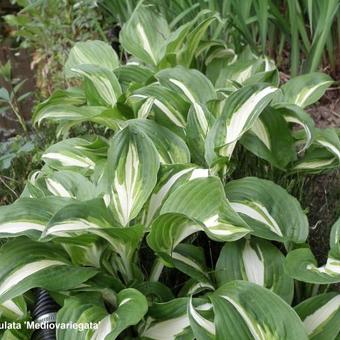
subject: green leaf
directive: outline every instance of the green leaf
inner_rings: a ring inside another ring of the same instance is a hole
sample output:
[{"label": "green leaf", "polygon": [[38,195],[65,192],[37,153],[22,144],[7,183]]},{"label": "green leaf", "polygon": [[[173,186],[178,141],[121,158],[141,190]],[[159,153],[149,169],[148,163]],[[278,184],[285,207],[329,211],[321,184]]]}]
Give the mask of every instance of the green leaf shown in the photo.
[{"label": "green leaf", "polygon": [[206,152],[205,156],[207,163],[211,166],[215,164],[221,157],[227,160],[229,160],[237,142],[243,134],[251,128],[256,120],[275,95],[277,88],[270,86],[263,85],[256,85],[246,86],[235,92],[230,95],[225,102],[221,116],[217,119],[208,134],[206,142]]},{"label": "green leaf", "polygon": [[216,329],[216,339],[283,339],[300,340],[308,338],[301,321],[293,309],[275,294],[270,291],[255,284],[243,281],[233,281],[222,286],[209,296],[213,306],[215,316],[214,321]]},{"label": "green leaf", "polygon": [[124,25],[120,33],[120,42],[125,50],[146,63],[156,66],[164,55],[166,46],[166,40],[170,33],[168,25],[166,21],[161,14],[154,12],[152,8],[145,6],[142,1],[136,6],[136,7],[128,21]]},{"label": "green leaf", "polygon": [[0,304],[0,320],[2,321],[6,320],[11,321],[15,321],[26,318],[24,317],[27,317],[27,306],[25,300],[23,296],[18,296],[18,297],[5,301],[4,302]]},{"label": "green leaf", "polygon": [[295,307],[295,309],[303,322],[307,333],[310,339],[318,340],[327,339],[336,339],[340,331],[340,295],[334,292],[314,296],[304,301]]},{"label": "green leaf", "polygon": [[302,158],[292,165],[291,171],[294,172],[299,171],[311,173],[318,173],[324,170],[333,169],[339,167],[340,157],[340,141],[334,129],[328,128],[326,129],[315,129],[315,134],[314,143],[310,147],[304,154]]},{"label": "green leaf", "polygon": [[276,103],[283,103],[294,104],[303,108],[312,104],[319,100],[323,95],[327,89],[334,81],[327,75],[323,73],[315,72],[295,77],[291,79],[285,84],[281,87],[282,91],[282,95],[276,97],[274,101]]},{"label": "green leaf", "polygon": [[209,79],[205,77],[202,73],[197,70],[192,69],[188,69],[181,66],[176,67],[163,70],[157,73],[155,76],[159,81],[163,85],[182,95],[186,100],[193,104],[196,103],[205,103],[210,100],[216,99],[216,93],[214,88]]},{"label": "green leaf", "polygon": [[270,181],[254,177],[248,177],[228,182],[225,188],[226,194],[232,208],[251,226],[253,230],[252,234],[259,237],[271,240],[276,240],[282,242],[291,241],[297,243],[303,243],[307,238],[309,228],[307,218],[298,201],[292,196],[288,194],[286,190]]},{"label": "green leaf", "polygon": [[218,286],[234,280],[243,280],[255,283],[270,290],[282,298],[289,304],[292,302],[294,290],[293,280],[284,272],[284,255],[273,245],[268,241],[252,238],[249,240],[238,240],[240,241],[225,244],[220,253],[215,269]]},{"label": "green leaf", "polygon": [[294,145],[294,140],[291,135],[290,130],[286,121],[275,109],[268,107],[254,123],[250,130],[245,134],[243,136],[241,140],[241,144],[257,156],[268,161],[273,165],[281,169],[286,169],[289,163],[296,159],[296,155]]},{"label": "green leaf", "polygon": [[[195,337],[190,326],[191,322],[188,311],[190,299],[188,298],[177,298],[164,303],[156,303],[151,306],[148,313],[144,328],[141,333],[142,338],[151,339],[161,339],[165,336],[164,332],[166,331],[166,337],[170,339],[180,338],[187,339],[194,339]],[[191,302],[196,311],[205,311],[209,307],[205,300],[199,299],[193,299]]]},{"label": "green leaf", "polygon": [[298,124],[298,125],[302,126],[305,132],[306,140],[304,147],[299,151],[301,152],[309,148],[313,141],[314,140],[315,132],[314,122],[310,115],[298,106],[294,104],[275,104],[275,110],[279,112],[284,118],[288,123]]},{"label": "green leaf", "polygon": [[204,166],[206,164],[204,156],[205,154],[205,142],[208,132],[214,124],[215,118],[206,106],[196,103],[194,103],[191,107],[188,114],[186,132],[187,138],[187,142],[191,152],[193,159],[195,162]]},{"label": "green leaf", "polygon": [[106,157],[108,145],[105,139],[101,137],[94,137],[90,139],[80,138],[73,138],[64,140],[49,147],[42,156],[42,158],[47,165],[54,169],[61,170],[70,170],[79,171],[82,173],[92,172],[96,166],[96,162]]},{"label": "green leaf", "polygon": [[[158,84],[151,84],[151,85],[138,89],[130,96],[130,100],[138,101],[139,102],[143,101],[145,103],[138,109],[138,116],[145,117],[150,114],[154,113],[156,121],[169,128],[173,125],[176,127],[184,128],[186,123],[186,113],[188,109],[188,105],[182,97],[175,92],[165,87]],[[145,106],[149,101],[149,111],[146,116],[143,112]]]},{"label": "green leaf", "polygon": [[181,163],[185,164],[190,162],[190,153],[188,148],[184,141],[174,133],[166,128],[150,120],[142,119],[137,119],[133,120],[129,120],[128,125],[134,128],[139,131],[143,132],[149,138],[153,144],[159,155],[159,159],[161,164],[172,164]]},{"label": "green leaf", "polygon": [[171,192],[181,185],[196,178],[207,177],[208,175],[208,170],[198,168],[194,165],[188,164],[177,164],[175,165],[161,166],[160,171],[158,177],[158,181],[151,195],[146,208],[145,221],[146,226],[149,226],[152,220],[159,215],[159,212],[163,204]]},{"label": "green leaf", "polygon": [[52,196],[72,198],[80,200],[88,200],[94,198],[95,196],[96,189],[93,183],[89,181],[86,177],[74,171],[61,170],[59,171],[52,172],[46,171],[46,173],[39,171],[32,174],[26,186],[26,187],[31,197],[40,198]]},{"label": "green leaf", "polygon": [[66,290],[75,288],[96,274],[95,270],[89,268],[73,267],[70,263],[66,253],[61,248],[51,244],[47,244],[31,241],[26,238],[19,238],[7,242],[0,250],[0,260],[2,264],[0,271],[0,303],[16,297],[32,288],[39,287],[54,291]]},{"label": "green leaf", "polygon": [[107,70],[111,71],[119,66],[119,61],[117,55],[110,45],[102,41],[94,40],[90,40],[85,42],[77,42],[70,51],[68,58],[65,65],[65,73],[66,77],[71,77],[77,74],[71,69],[80,65],[89,64],[95,65],[106,68]]},{"label": "green leaf", "polygon": [[77,323],[92,323],[95,327],[92,329],[65,329],[59,328],[57,331],[57,338],[61,340],[82,339],[116,339],[120,333],[130,326],[136,325],[143,317],[147,311],[148,307],[146,298],[138,290],[131,288],[121,290],[118,294],[116,310],[112,314],[108,314],[103,303],[94,296],[90,299],[84,295],[67,299],[62,309],[58,311],[57,318],[57,323],[61,324],[70,322]]},{"label": "green leaf", "polygon": [[217,177],[210,176],[205,178],[197,178],[184,184],[173,191],[166,200],[161,209],[160,214],[171,213],[178,213],[186,216],[190,219],[198,221],[203,225],[205,231],[209,237],[219,241],[233,241],[242,237],[250,232],[250,228],[231,207],[225,196],[222,184]]},{"label": "green leaf", "polygon": [[104,202],[100,197],[89,201],[77,202],[70,204],[57,212],[49,222],[47,227],[42,236],[43,241],[49,240],[57,238],[61,241],[67,243],[77,243],[77,241],[89,244],[93,243],[93,238],[83,238],[87,235],[94,235],[102,238],[109,242],[113,250],[126,260],[131,260],[141,238],[143,233],[143,228],[140,226],[135,226],[128,228],[121,228],[114,219],[112,213],[106,206]]},{"label": "green leaf", "polygon": [[330,249],[326,264],[322,266],[319,266],[312,252],[309,248],[304,248],[296,249],[288,253],[285,266],[288,274],[295,279],[305,282],[323,284],[327,284],[340,282],[340,251],[339,247],[340,239],[340,217],[332,227],[330,243]]},{"label": "green leaf", "polygon": [[108,153],[108,166],[110,203],[117,219],[125,227],[131,220],[137,216],[153,189],[157,181],[157,174],[159,167],[159,158],[156,149],[148,137],[135,126],[128,126],[113,137]]},{"label": "green leaf", "polygon": [[72,68],[72,71],[83,76],[88,80],[87,86],[85,89],[86,96],[89,102],[93,105],[100,105],[112,107],[116,104],[117,100],[122,93],[120,85],[113,71],[107,69],[101,66],[95,65],[82,64]]},{"label": "green leaf", "polygon": [[50,198],[37,199],[23,198],[19,199],[14,203],[10,205],[0,207],[0,237],[16,237],[22,235],[27,236],[33,239],[38,239],[52,216],[60,209],[64,206],[70,203],[70,200],[56,197],[48,197]]}]

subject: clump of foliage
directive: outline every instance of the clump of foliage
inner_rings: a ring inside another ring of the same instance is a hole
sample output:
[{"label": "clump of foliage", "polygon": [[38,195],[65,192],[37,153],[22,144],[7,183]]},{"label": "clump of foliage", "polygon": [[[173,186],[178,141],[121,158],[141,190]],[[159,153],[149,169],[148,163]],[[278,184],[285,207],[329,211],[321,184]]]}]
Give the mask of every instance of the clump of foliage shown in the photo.
[{"label": "clump of foliage", "polygon": [[[280,63],[280,66],[286,67],[286,48],[291,49],[289,58],[291,75],[316,71],[323,60],[325,65],[330,65],[331,71],[335,73],[336,68],[340,69],[335,56],[340,50],[339,40],[340,24],[340,9],[338,0],[316,1],[290,0],[277,1],[271,0],[249,0],[245,1],[231,0],[177,0],[173,1],[161,0],[145,0],[144,3],[154,5],[170,22],[172,27],[194,18],[202,10],[208,10],[217,11],[225,23],[213,25],[210,30],[212,39],[221,38],[238,51],[249,45],[255,53],[268,54]],[[122,24],[126,22],[130,17],[139,0],[100,0],[99,4],[110,17],[105,17],[107,21],[111,17],[113,21]]]},{"label": "clump of foliage", "polygon": [[50,95],[54,89],[66,86],[62,70],[66,60],[67,54],[75,41],[100,38],[105,40],[105,35],[102,30],[100,23],[101,17],[96,10],[96,1],[92,0],[63,0],[59,1],[49,0],[36,1],[26,0],[14,0],[13,2],[22,8],[18,14],[4,16],[4,20],[12,28],[12,36],[15,37],[22,48],[28,48],[32,49],[32,66],[36,67],[37,83],[37,87],[39,90],[40,99]]},{"label": "clump of foliage", "polygon": [[[319,266],[306,242],[309,230],[307,217],[299,202],[284,189],[271,181],[251,176],[230,181],[233,171],[242,165],[235,157],[241,147],[267,163],[268,173],[273,168],[286,174],[319,172],[337,168],[340,160],[340,141],[333,129],[317,129],[304,109],[318,100],[333,81],[325,74],[313,73],[293,78],[280,87],[277,67],[268,58],[255,56],[247,50],[239,56],[221,41],[208,42],[203,39],[208,28],[220,18],[213,13],[204,11],[174,31],[160,14],[140,3],[123,27],[120,36],[121,45],[131,57],[124,66],[109,45],[99,41],[78,42],[72,49],[65,66],[66,77],[79,79],[83,85],[58,91],[38,106],[34,116],[35,125],[48,120],[56,123],[58,134],[67,137],[71,128],[85,122],[103,126],[114,133],[111,139],[90,132],[88,136],[67,138],[49,147],[42,156],[45,166],[30,176],[21,198],[11,205],[0,208],[0,233],[2,238],[12,238],[0,250],[0,297],[1,319],[21,322],[30,318],[26,303],[27,291],[36,287],[47,289],[62,306],[57,315],[57,322],[100,322],[98,330],[57,329],[57,339],[114,339],[118,337],[154,339],[279,339],[336,338],[340,330],[339,313],[340,295],[327,291],[329,284],[340,281],[339,220],[332,228],[329,257],[326,264]],[[12,329],[2,333],[3,340],[14,335]],[[309,293],[301,295],[302,284]],[[209,254],[209,248],[219,254]],[[18,331],[23,338],[30,336]]]}]

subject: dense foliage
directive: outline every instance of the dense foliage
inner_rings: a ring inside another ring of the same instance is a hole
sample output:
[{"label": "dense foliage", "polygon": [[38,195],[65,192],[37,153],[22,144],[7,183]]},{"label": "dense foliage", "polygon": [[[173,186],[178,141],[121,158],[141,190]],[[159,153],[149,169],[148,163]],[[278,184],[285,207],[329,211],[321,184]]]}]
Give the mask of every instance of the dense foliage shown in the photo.
[{"label": "dense foliage", "polygon": [[[239,55],[222,41],[204,41],[205,33],[213,23],[226,24],[210,11],[202,11],[192,20],[173,30],[163,16],[140,3],[120,32],[120,42],[129,60],[124,65],[109,45],[100,41],[77,42],[72,49],[65,65],[65,75],[82,85],[57,91],[37,108],[34,115],[34,124],[41,125],[46,120],[56,123],[58,135],[65,138],[47,149],[42,156],[44,167],[31,175],[21,196],[14,204],[0,208],[0,236],[9,239],[0,250],[0,319],[21,322],[30,318],[27,305],[31,288],[40,287],[47,289],[62,306],[56,317],[58,322],[100,322],[98,330],[57,329],[57,339],[115,339],[121,334],[122,338],[169,339],[336,339],[340,330],[340,295],[327,291],[331,283],[340,282],[340,222],[335,222],[330,237],[330,250],[327,263],[319,267],[306,241],[309,231],[307,216],[300,203],[283,188],[271,181],[251,176],[230,181],[234,171],[243,166],[236,155],[244,150],[265,162],[267,171],[276,170],[286,174],[313,173],[338,168],[340,159],[340,141],[335,129],[316,129],[313,121],[304,109],[318,100],[332,83],[332,79],[323,73],[311,73],[293,78],[280,87],[279,71],[271,59],[256,56],[247,48]],[[85,123],[106,128],[102,135],[88,132],[88,136],[67,138],[74,126]],[[25,331],[6,330],[1,339],[30,338]],[[300,295],[301,283],[310,290],[309,298],[303,300]]]}]

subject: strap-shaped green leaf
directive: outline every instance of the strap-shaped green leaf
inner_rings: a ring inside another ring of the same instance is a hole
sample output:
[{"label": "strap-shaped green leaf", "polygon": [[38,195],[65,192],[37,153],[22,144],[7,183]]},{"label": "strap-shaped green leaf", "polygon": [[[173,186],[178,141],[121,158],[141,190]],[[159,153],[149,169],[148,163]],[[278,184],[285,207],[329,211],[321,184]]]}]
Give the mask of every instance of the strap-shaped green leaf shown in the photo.
[{"label": "strap-shaped green leaf", "polygon": [[308,339],[303,324],[293,309],[274,293],[253,283],[242,281],[233,281],[222,286],[209,296],[213,306],[215,316],[214,321],[216,329],[216,339],[247,339],[251,340],[256,339],[287,339],[295,340]]},{"label": "strap-shaped green leaf", "polygon": [[85,64],[90,64],[100,66],[105,68],[111,71],[119,66],[119,61],[117,55],[110,45],[102,41],[94,40],[90,40],[85,42],[77,42],[70,51],[68,58],[65,65],[65,73],[67,77],[75,76],[77,74],[73,72],[72,68]]},{"label": "strap-shaped green leaf", "polygon": [[272,291],[290,304],[292,300],[294,291],[293,281],[284,271],[284,255],[273,245],[268,241],[252,238],[249,240],[240,240],[236,242],[226,243],[222,249],[215,267],[215,275],[219,286],[234,280],[243,280],[255,283]]},{"label": "strap-shaped green leaf", "polygon": [[301,207],[299,202],[292,196],[288,194],[286,190],[270,181],[254,177],[246,177],[241,179],[229,182],[225,188],[227,197],[233,209],[252,227],[254,235],[260,237],[271,240],[275,240],[283,242],[290,241],[297,243],[301,243],[305,241],[308,235],[309,228],[307,218]]},{"label": "strap-shaped green leaf", "polygon": [[157,181],[157,174],[159,166],[159,157],[156,149],[148,137],[135,126],[128,126],[113,137],[108,153],[108,168],[110,204],[118,221],[125,227],[131,220],[137,216],[153,189]]},{"label": "strap-shaped green leaf", "polygon": [[243,134],[251,128],[256,120],[275,95],[277,88],[261,84],[257,85],[246,86],[231,94],[224,103],[222,115],[217,119],[208,134],[206,142],[206,151],[205,156],[207,163],[211,166],[215,164],[219,159],[223,158],[227,161],[231,156],[237,142],[241,138]]},{"label": "strap-shaped green leaf", "polygon": [[62,248],[52,244],[47,244],[31,241],[26,238],[19,238],[7,242],[0,250],[0,259],[1,263],[0,272],[0,303],[16,297],[32,288],[39,287],[54,291],[66,290],[75,288],[96,274],[96,270],[89,268],[76,267],[71,265],[67,255]]},{"label": "strap-shaped green leaf", "polygon": [[295,309],[303,322],[307,333],[310,339],[318,340],[327,339],[336,339],[340,331],[340,295],[334,292],[314,296],[304,301],[295,307]]}]

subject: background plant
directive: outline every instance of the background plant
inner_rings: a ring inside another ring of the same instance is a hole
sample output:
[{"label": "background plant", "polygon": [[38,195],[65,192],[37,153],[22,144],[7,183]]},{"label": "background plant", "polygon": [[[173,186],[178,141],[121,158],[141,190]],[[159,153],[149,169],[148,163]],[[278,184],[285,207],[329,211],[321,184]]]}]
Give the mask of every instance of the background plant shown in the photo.
[{"label": "background plant", "polygon": [[[21,198],[12,205],[0,208],[0,232],[2,237],[11,238],[0,250],[0,301],[4,320],[24,320],[30,317],[26,307],[27,294],[34,287],[46,288],[62,306],[57,321],[101,321],[98,331],[57,330],[58,339],[85,337],[113,339],[118,336],[160,339],[166,334],[169,338],[220,338],[305,339],[319,336],[335,339],[339,332],[339,294],[328,291],[330,283],[339,282],[339,221],[331,228],[329,257],[324,266],[318,266],[307,243],[309,228],[306,214],[299,202],[282,187],[266,179],[250,176],[232,180],[236,172],[243,167],[242,152],[251,153],[267,165],[262,168],[267,177],[279,173],[287,179],[294,174],[329,171],[339,166],[340,143],[335,129],[317,129],[305,108],[317,101],[332,83],[331,77],[321,73],[313,73],[293,78],[280,87],[277,67],[269,58],[256,56],[247,49],[241,55],[220,41],[210,45],[203,39],[210,25],[223,22],[215,13],[205,11],[176,29],[170,27],[164,17],[140,3],[120,32],[120,41],[129,59],[124,65],[109,45],[99,41],[78,42],[72,49],[65,66],[65,75],[80,80],[81,86],[57,91],[35,109],[34,124],[43,124],[46,119],[56,123],[58,135],[67,137],[48,148],[41,157],[45,164],[40,171],[31,174]],[[75,127],[86,122],[96,128],[100,125],[113,132],[104,136],[91,132],[86,136],[67,138]],[[12,331],[5,331],[2,338],[13,336]]]},{"label": "background plant", "polygon": [[[338,0],[316,1],[292,1],[288,0],[282,1],[271,0],[267,1],[250,0],[244,1],[193,1],[189,0],[161,1],[147,0],[145,4],[152,4],[168,19],[172,27],[194,18],[200,10],[207,9],[218,12],[227,25],[216,24],[211,27],[211,39],[220,38],[227,42],[228,46],[235,48],[238,53],[249,45],[255,53],[269,55],[277,61],[279,67],[285,70],[290,64],[290,73],[293,77],[299,73],[306,73],[316,71],[321,64],[331,68],[330,71],[335,75],[338,68],[337,62],[334,56],[339,52],[339,35],[340,15],[339,4]],[[100,0],[99,5],[113,18],[113,22],[117,22],[121,25],[129,19],[138,2],[137,0],[121,1]],[[287,61],[287,49],[290,50]]]}]

